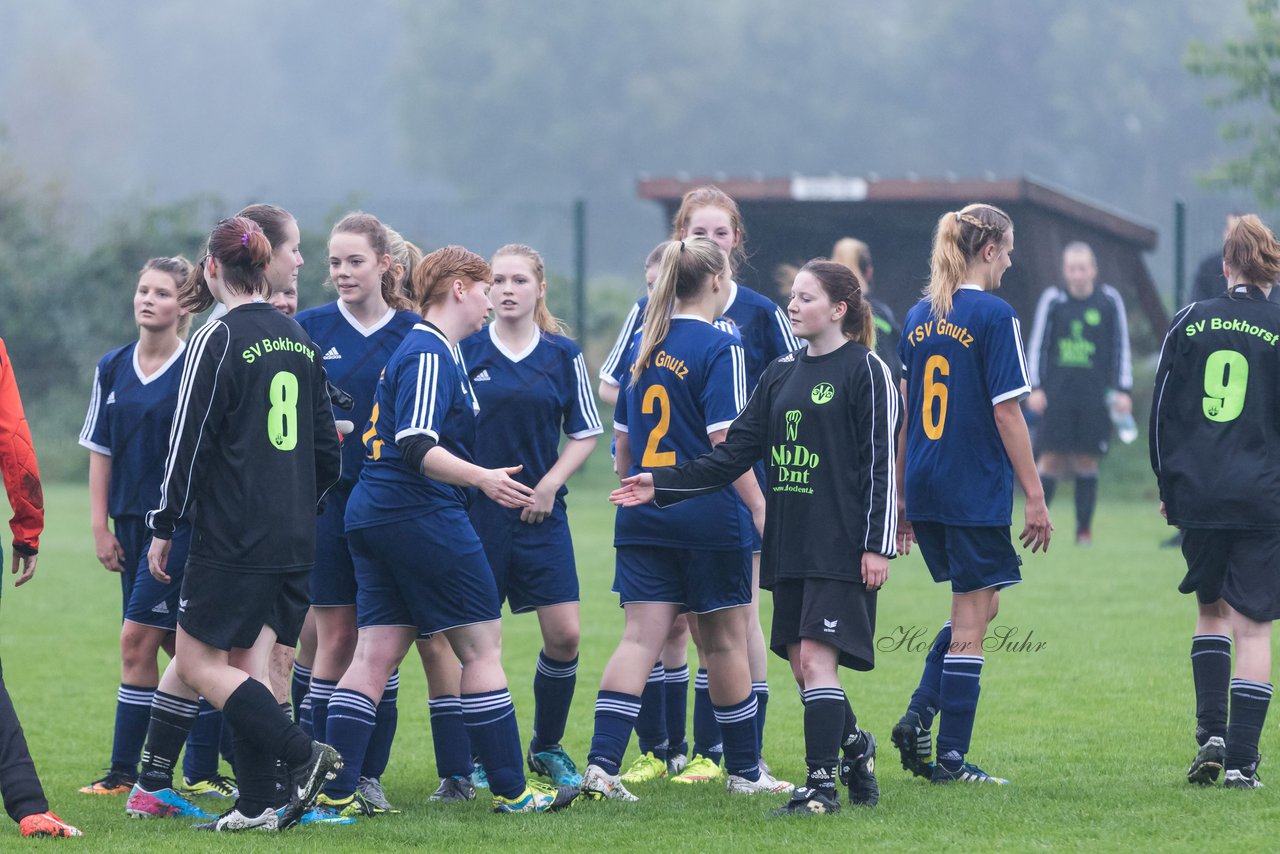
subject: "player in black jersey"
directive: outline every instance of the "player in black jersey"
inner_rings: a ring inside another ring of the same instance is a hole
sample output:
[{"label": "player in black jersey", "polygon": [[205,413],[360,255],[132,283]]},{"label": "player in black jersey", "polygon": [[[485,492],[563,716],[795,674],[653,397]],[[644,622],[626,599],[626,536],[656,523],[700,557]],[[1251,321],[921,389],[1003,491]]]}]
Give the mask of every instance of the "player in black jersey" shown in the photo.
[{"label": "player in black jersey", "polygon": [[[180,603],[175,663],[178,677],[221,710],[234,729],[240,792],[235,806],[205,828],[223,830],[287,828],[295,824],[342,761],[336,751],[307,737],[284,713],[267,686],[250,675],[262,673],[276,637],[272,624],[295,636],[305,613],[307,575],[314,558],[315,506],[340,473],[339,445],[319,352],[302,330],[264,301],[270,290],[266,271],[273,249],[259,226],[245,217],[221,220],[210,236],[207,254],[183,288],[183,307],[200,312],[216,299],[229,310],[193,336],[179,394],[159,507],[146,517],[155,537],[148,556],[152,575],[165,582],[169,541],[176,524],[198,508]],[[277,814],[275,785],[277,761],[289,767],[288,803]]]},{"label": "player in black jersey", "polygon": [[1107,283],[1095,287],[1097,268],[1094,254],[1088,243],[1072,242],[1063,251],[1063,272],[1066,288],[1048,287],[1039,301],[1028,347],[1030,377],[1033,389],[1026,406],[1042,418],[1038,437],[1039,471],[1047,502],[1051,503],[1059,477],[1071,470],[1075,474],[1076,541],[1079,546],[1092,543],[1091,524],[1097,498],[1099,461],[1108,449],[1111,433],[1110,408],[1120,415],[1131,413],[1132,367],[1125,309],[1119,293]]},{"label": "player in black jersey", "polygon": [[893,556],[897,517],[895,474],[896,438],[900,426],[901,402],[892,371],[874,354],[873,318],[850,268],[819,259],[806,264],[796,276],[788,311],[795,334],[807,342],[807,349],[778,358],[768,366],[745,409],[713,452],[693,461],[628,477],[610,498],[628,507],[656,498],[661,507],[724,487],[762,458],[768,463],[761,586],[773,591],[774,611],[770,647],[789,662],[803,696],[808,779],[778,813],[835,812],[840,806],[835,787],[837,774],[850,789],[850,803],[874,806],[879,794],[874,772],[875,739],[858,725],[839,680],[837,666],[869,671],[873,666],[876,592],[888,577],[888,559]]},{"label": "player in black jersey", "polygon": [[[1196,701],[1198,754],[1186,774],[1190,783],[1211,784],[1225,767],[1225,787],[1257,788],[1258,743],[1271,696],[1271,622],[1280,616],[1280,487],[1275,473],[1280,444],[1280,308],[1267,300],[1280,274],[1280,247],[1271,231],[1254,215],[1245,215],[1230,228],[1224,243],[1223,270],[1229,288],[1221,295],[1189,305],[1176,315],[1161,350],[1150,424],[1150,455],[1167,521],[1184,531],[1182,547],[1188,570],[1178,590],[1197,595],[1199,611],[1191,652]],[[1237,647],[1235,678],[1231,678],[1232,637]]]}]

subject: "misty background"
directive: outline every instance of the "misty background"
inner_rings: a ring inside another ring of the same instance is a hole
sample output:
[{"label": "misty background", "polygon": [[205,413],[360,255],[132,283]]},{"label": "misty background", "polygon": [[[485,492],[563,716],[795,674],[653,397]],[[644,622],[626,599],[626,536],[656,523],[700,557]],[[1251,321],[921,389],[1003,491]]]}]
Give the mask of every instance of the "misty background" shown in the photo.
[{"label": "misty background", "polygon": [[[1223,86],[1188,74],[1182,63],[1189,41],[1219,42],[1248,30],[1242,2],[1206,3],[1193,0],[983,0],[807,0],[742,0],[534,3],[511,0],[300,0],[136,3],[119,0],[0,0],[0,224],[0,320],[37,426],[73,441],[86,405],[93,364],[104,351],[132,340],[131,294],[138,264],[148,256],[195,251],[214,220],[256,200],[293,210],[304,228],[302,306],[324,302],[325,233],[342,212],[355,206],[373,213],[427,250],[455,242],[487,255],[504,242],[526,242],[543,251],[552,274],[552,305],[567,306],[563,277],[573,272],[572,203],[586,200],[590,322],[579,333],[594,364],[642,282],[640,262],[669,227],[657,204],[635,198],[640,175],[737,176],[844,175],[923,178],[1036,176],[1154,225],[1162,240],[1147,264],[1161,290],[1172,294],[1171,222],[1175,197],[1189,203],[1189,268],[1219,244],[1225,211],[1256,206],[1249,194],[1206,190],[1196,178],[1233,154],[1217,131],[1227,116],[1204,103]],[[877,282],[878,288],[918,288],[928,273],[928,246],[921,246],[920,282]]]}]

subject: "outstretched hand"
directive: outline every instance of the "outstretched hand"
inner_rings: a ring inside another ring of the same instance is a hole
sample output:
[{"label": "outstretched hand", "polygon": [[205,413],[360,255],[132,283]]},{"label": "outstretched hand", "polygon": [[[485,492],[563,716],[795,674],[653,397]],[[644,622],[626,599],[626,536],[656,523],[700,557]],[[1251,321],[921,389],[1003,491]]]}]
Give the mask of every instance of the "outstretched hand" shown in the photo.
[{"label": "outstretched hand", "polygon": [[514,480],[513,476],[521,471],[524,466],[517,466],[487,470],[479,485],[486,496],[495,502],[510,509],[521,509],[531,506],[533,502],[534,489],[518,481]]},{"label": "outstretched hand", "polygon": [[653,502],[655,495],[652,473],[643,472],[636,475],[621,479],[621,486],[611,492],[609,498],[611,502],[620,507],[633,507]]}]

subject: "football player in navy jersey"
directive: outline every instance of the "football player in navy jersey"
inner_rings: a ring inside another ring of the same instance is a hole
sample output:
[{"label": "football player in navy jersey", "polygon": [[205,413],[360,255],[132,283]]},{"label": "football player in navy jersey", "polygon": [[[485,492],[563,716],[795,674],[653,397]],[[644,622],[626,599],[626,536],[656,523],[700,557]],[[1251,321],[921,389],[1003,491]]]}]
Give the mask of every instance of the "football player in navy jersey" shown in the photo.
[{"label": "football player in navy jersey", "polygon": [[[189,315],[178,303],[178,290],[192,268],[184,257],[150,259],[141,269],[133,301],[139,340],[105,355],[97,366],[88,412],[79,443],[90,450],[91,521],[98,560],[107,570],[121,574],[124,619],[120,636],[122,675],[117,700],[111,765],[106,776],[79,790],[87,794],[128,794],[135,782],[153,697],[160,675],[157,655],[163,646],[171,655],[178,608],[178,585],[164,585],[150,577],[144,562],[149,535],[144,520],[158,498],[171,421],[177,401]],[[188,748],[189,764],[217,766],[217,737],[221,719],[210,719],[213,740],[196,736]],[[174,536],[174,576],[180,579],[191,528],[183,524]]]},{"label": "football player in navy jersey", "polygon": [[894,373],[870,350],[874,345],[873,315],[851,267],[817,258],[796,273],[789,310],[794,330],[808,342],[804,350],[775,359],[726,437],[710,454],[674,467],[661,467],[627,478],[611,497],[615,504],[633,506],[655,499],[663,507],[722,488],[765,456],[769,464],[761,583],[774,595],[772,651],[789,660],[803,698],[807,780],[775,814],[833,813],[840,809],[835,780],[848,784],[850,804],[874,806],[880,797],[874,771],[875,739],[861,728],[840,685],[838,666],[868,671],[873,666],[876,593],[887,577],[896,526],[895,450],[900,420],[900,396]]},{"label": "football player in navy jersey", "polygon": [[[390,251],[390,234],[378,219],[366,213],[350,213],[332,228],[329,241],[329,275],[339,297],[333,303],[301,312],[296,320],[321,349],[328,380],[352,396],[355,407],[341,416],[362,427],[369,419],[380,374],[389,358],[419,318],[401,295],[399,280]],[[364,445],[353,437],[343,443],[343,475],[317,520],[316,564],[310,579],[311,604],[316,625],[317,647],[309,684],[311,731],[322,737],[326,730],[329,698],[351,661],[356,641],[356,579],[343,522],[347,502],[364,463]],[[398,673],[383,691],[372,753],[376,758],[389,754],[397,717]],[[368,774],[361,767],[361,804],[369,813],[391,810],[379,783],[381,767]]]},{"label": "football player in navy jersey", "polygon": [[[579,786],[582,777],[561,745],[576,681],[579,634],[579,588],[565,502],[567,481],[591,455],[602,429],[583,354],[547,309],[543,258],[529,246],[512,244],[498,249],[492,260],[494,321],[462,342],[462,353],[480,408],[476,429],[475,462],[486,469],[517,459],[524,465],[516,479],[534,488],[532,505],[512,510],[479,495],[471,505],[470,516],[496,577],[499,595],[508,602],[513,613],[537,612],[543,639],[534,681],[534,724],[527,756],[529,767],[559,785]],[[568,438],[560,450],[561,432]]]},{"label": "football player in navy jersey", "polygon": [[[649,507],[619,508],[615,525],[616,581],[626,620],[623,639],[606,666],[596,704],[595,729],[582,788],[589,797],[636,800],[620,780],[619,767],[641,706],[641,693],[677,615],[685,610],[704,616],[703,635],[715,715],[722,729],[730,791],[745,793],[787,791],[791,788],[760,769],[755,697],[747,659],[747,626],[751,592],[751,545],[756,531],[763,526],[763,499],[753,473],[735,483],[746,504],[729,487],[690,502],[677,513]],[[699,456],[718,443],[746,401],[745,354],[736,339],[711,325],[722,313],[730,292],[728,257],[711,240],[693,238],[669,243],[663,254],[662,269],[646,310],[643,329],[626,356],[631,375],[615,410],[616,469],[625,476]]]},{"label": "football player in navy jersey", "polygon": [[413,273],[414,299],[424,319],[412,328],[384,367],[363,439],[367,459],[347,504],[345,523],[356,572],[358,637],[353,660],[329,701],[328,731],[348,766],[327,788],[320,801],[341,813],[359,809],[357,783],[375,721],[376,708],[387,681],[417,638],[443,633],[462,663],[460,707],[472,746],[486,770],[496,812],[546,812],[568,806],[578,791],[525,780],[517,723],[501,661],[500,603],[494,576],[466,512],[473,488],[507,508],[523,509],[532,505],[534,489],[512,478],[521,466],[484,468],[474,463],[477,404],[455,342],[481,328],[491,307],[487,294],[492,274],[487,262],[461,247],[450,246],[427,255]]},{"label": "football player in navy jersey", "polygon": [[[686,767],[687,746],[679,743],[678,734],[684,731],[683,718],[687,688],[687,641],[678,622],[664,650],[660,665],[665,669],[664,688],[670,743],[665,769],[656,761],[643,762],[628,771],[628,779],[638,782],[673,772],[673,782],[694,783],[715,780],[720,776],[721,740],[708,694],[706,668],[700,665],[695,684],[694,723],[694,749]],[[731,279],[723,318],[735,323],[745,352],[748,393],[752,392],[766,365],[777,357],[800,348],[786,315],[776,303]],[[744,262],[745,231],[740,210],[732,198],[715,186],[704,186],[687,191],[673,220],[672,241],[694,236],[709,238],[730,255],[731,271]],[[753,601],[747,629],[753,686],[758,702],[758,737],[762,744],[768,696],[767,651],[759,618],[759,542],[754,543],[753,572]],[[604,383],[617,384],[618,365],[642,320],[648,297],[642,298],[629,314],[601,371],[602,397],[607,399]],[[657,692],[651,688],[646,695],[644,717]],[[696,617],[688,622],[697,643]],[[759,468],[756,477],[763,484],[763,468]]]},{"label": "football player in navy jersey", "polygon": [[[1021,543],[1032,550],[1047,549],[1052,528],[1019,402],[1031,391],[1018,317],[1009,305],[992,294],[1011,265],[1013,223],[1006,213],[987,204],[974,204],[942,216],[935,231],[930,282],[925,297],[907,313],[899,346],[904,375],[905,452],[897,462],[906,513],[899,513],[899,551],[904,554],[917,541],[934,581],[950,582],[953,594],[950,619],[934,642],[907,712],[891,732],[905,768],[938,784],[954,781],[1004,783],[966,760],[978,699],[984,635],[998,608],[998,590],[1021,581],[1019,557],[1010,540],[1014,477],[1027,497]],[[936,763],[930,766],[932,718],[941,710]]]},{"label": "football player in navy jersey", "polygon": [[[1271,672],[1271,623],[1280,616],[1280,576],[1276,571],[1280,549],[1280,513],[1275,474],[1275,450],[1280,441],[1280,350],[1280,309],[1269,299],[1280,276],[1280,245],[1269,228],[1255,215],[1247,213],[1228,225],[1220,268],[1228,286],[1221,293],[1185,307],[1175,316],[1161,349],[1150,421],[1150,459],[1159,483],[1162,513],[1184,532],[1182,550],[1188,568],[1178,591],[1197,594],[1198,614],[1190,651],[1196,703],[1196,740],[1199,750],[1186,775],[1190,783],[1210,785],[1225,771],[1225,788],[1258,789],[1259,743],[1273,691]],[[1232,676],[1233,638],[1235,646],[1235,670]]]}]

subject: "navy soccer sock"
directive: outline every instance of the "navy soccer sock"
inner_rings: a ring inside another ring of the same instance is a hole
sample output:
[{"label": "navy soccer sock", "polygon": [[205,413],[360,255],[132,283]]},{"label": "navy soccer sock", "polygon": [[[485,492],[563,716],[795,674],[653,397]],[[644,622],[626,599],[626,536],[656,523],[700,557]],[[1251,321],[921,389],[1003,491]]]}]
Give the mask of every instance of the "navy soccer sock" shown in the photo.
[{"label": "navy soccer sock", "polygon": [[183,777],[193,782],[211,779],[218,773],[220,744],[223,726],[223,715],[203,698],[199,702],[199,713],[186,741],[186,750],[182,759]]},{"label": "navy soccer sock", "polygon": [[328,731],[327,725],[328,707],[332,696],[337,687],[337,682],[317,678],[312,675],[308,697],[311,708],[311,730],[317,740],[323,741]]},{"label": "navy soccer sock", "polygon": [[363,766],[376,721],[376,706],[372,699],[362,693],[346,689],[337,689],[327,701],[331,711],[327,718],[326,741],[340,753],[344,763],[343,768],[336,777],[325,785],[324,791],[330,798],[343,799],[352,795],[357,789],[360,771]]},{"label": "navy soccer sock", "polygon": [[472,746],[487,774],[491,790],[496,797],[515,798],[522,794],[526,787],[522,751],[515,711],[508,690],[504,688],[496,691],[461,695],[463,718]]},{"label": "navy soccer sock", "polygon": [[852,711],[841,688],[815,688],[803,692],[804,712],[804,732],[807,772],[806,787],[818,789],[834,795],[840,749],[844,740],[843,735],[846,728],[846,710]]},{"label": "navy soccer sock", "polygon": [[941,695],[940,704],[942,715],[937,742],[937,760],[949,770],[957,770],[963,763],[969,748],[980,691],[980,676],[984,661],[981,656],[947,654],[944,660],[941,679]]},{"label": "navy soccer sock", "polygon": [[1251,770],[1259,756],[1258,746],[1273,690],[1271,683],[1257,682],[1234,677],[1231,681],[1230,694],[1230,718],[1226,741],[1225,769],[1230,770]]},{"label": "navy soccer sock", "polygon": [[1075,482],[1075,496],[1077,532],[1090,531],[1097,500],[1098,490],[1098,476],[1094,475],[1077,475]]},{"label": "navy soccer sock", "polygon": [[1228,718],[1228,696],[1231,680],[1231,658],[1232,642],[1229,637],[1222,635],[1197,635],[1192,637],[1191,656],[1194,688],[1196,697],[1197,742],[1202,745],[1212,736],[1226,738]]},{"label": "navy soccer sock", "polygon": [[156,690],[153,696],[150,719],[146,741],[141,757],[142,767],[139,781],[147,791],[173,787],[173,772],[183,744],[191,730],[199,710],[199,703],[194,700],[188,700]]},{"label": "navy soccer sock", "polygon": [[745,699],[727,706],[714,706],[714,714],[723,738],[723,753],[726,772],[754,781],[759,779],[760,770],[756,718],[758,710],[755,693],[749,693]]},{"label": "navy soccer sock", "polygon": [[588,755],[588,763],[599,767],[607,774],[616,776],[641,707],[641,697],[620,692],[602,690],[598,692],[595,708],[594,732]]},{"label": "navy soccer sock", "polygon": [[531,738],[531,751],[536,753],[561,743],[576,687],[577,657],[569,661],[559,661],[548,657],[545,652],[539,652],[533,685],[535,706],[533,731]]},{"label": "navy soccer sock", "polygon": [[938,710],[944,657],[948,654],[952,639],[951,622],[947,621],[934,640],[927,655],[920,682],[909,703],[908,710],[917,714],[924,728],[929,729]]},{"label": "navy soccer sock", "polygon": [[299,663],[295,660],[292,673],[291,686],[291,700],[295,721],[303,727],[304,731],[311,732],[309,708],[306,704],[307,695],[309,691],[311,678],[311,669]]},{"label": "navy soccer sock", "polygon": [[715,712],[710,697],[707,680],[707,670],[698,669],[695,680],[695,688],[693,732],[694,740],[693,753],[710,759],[718,765],[722,760],[724,752],[721,729],[716,720]]},{"label": "navy soccer sock", "polygon": [[762,756],[767,707],[769,698],[769,688],[766,681],[752,682],[752,688],[756,698],[757,706],[756,724],[757,734],[758,751]]},{"label": "navy soccer sock", "polygon": [[665,760],[668,746],[668,735],[666,729],[665,690],[665,670],[660,661],[653,666],[641,696],[641,706],[635,722],[635,732],[641,754],[653,752],[659,759]]},{"label": "navy soccer sock", "polygon": [[360,777],[380,778],[387,768],[398,722],[398,693],[399,677],[398,670],[393,672],[386,683],[382,697],[376,708],[375,727],[370,739]]},{"label": "navy soccer sock", "polygon": [[111,761],[111,771],[125,773],[136,778],[141,753],[147,734],[151,713],[152,699],[156,688],[150,687],[134,686],[122,683],[118,689]]},{"label": "navy soccer sock", "polygon": [[452,776],[464,777],[470,775],[473,767],[471,745],[463,719],[461,698],[452,694],[429,699],[429,712],[437,771],[441,779]]},{"label": "navy soccer sock", "polygon": [[666,668],[664,698],[669,757],[688,754],[689,748],[686,735],[687,717],[687,698],[689,682],[689,670],[687,664],[676,668]]}]

